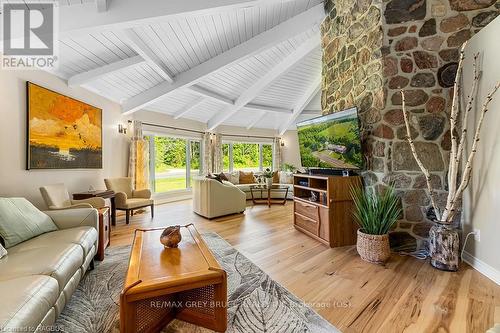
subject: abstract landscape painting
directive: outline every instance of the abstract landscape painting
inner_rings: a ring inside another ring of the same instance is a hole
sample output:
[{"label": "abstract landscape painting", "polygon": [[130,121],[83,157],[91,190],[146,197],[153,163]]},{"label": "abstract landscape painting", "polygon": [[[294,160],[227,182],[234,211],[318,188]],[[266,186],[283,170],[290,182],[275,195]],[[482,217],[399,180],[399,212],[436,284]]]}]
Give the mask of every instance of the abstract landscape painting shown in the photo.
[{"label": "abstract landscape painting", "polygon": [[62,169],[85,168],[102,168],[102,110],[95,107],[28,82],[27,86],[28,104],[28,146],[27,169]]}]

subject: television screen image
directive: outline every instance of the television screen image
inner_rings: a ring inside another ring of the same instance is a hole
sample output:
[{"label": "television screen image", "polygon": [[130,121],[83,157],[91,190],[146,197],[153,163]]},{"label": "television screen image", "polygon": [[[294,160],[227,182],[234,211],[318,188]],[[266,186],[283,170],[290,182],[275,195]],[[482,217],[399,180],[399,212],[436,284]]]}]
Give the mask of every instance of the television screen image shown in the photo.
[{"label": "television screen image", "polygon": [[308,168],[323,168],[348,169],[361,169],[363,165],[359,124],[357,114],[357,108],[353,108],[319,117],[298,123],[297,126],[299,141],[302,166]]}]

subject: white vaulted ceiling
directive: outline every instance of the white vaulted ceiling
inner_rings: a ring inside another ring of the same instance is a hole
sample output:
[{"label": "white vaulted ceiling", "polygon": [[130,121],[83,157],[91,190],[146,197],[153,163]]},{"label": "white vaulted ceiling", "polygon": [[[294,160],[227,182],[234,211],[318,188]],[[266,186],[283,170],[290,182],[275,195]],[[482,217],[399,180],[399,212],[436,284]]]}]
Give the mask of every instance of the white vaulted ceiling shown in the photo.
[{"label": "white vaulted ceiling", "polygon": [[320,100],[318,90],[321,74],[321,54],[319,24],[324,16],[322,0],[152,0],[146,1],[124,0],[97,0],[101,5],[97,11],[96,2],[60,0],[60,66],[56,74],[67,80],[69,85],[84,87],[121,104],[124,114],[130,114],[138,110],[149,110],[207,123],[208,128],[215,129],[220,125],[275,129],[281,132],[294,125],[295,121],[320,115]]}]

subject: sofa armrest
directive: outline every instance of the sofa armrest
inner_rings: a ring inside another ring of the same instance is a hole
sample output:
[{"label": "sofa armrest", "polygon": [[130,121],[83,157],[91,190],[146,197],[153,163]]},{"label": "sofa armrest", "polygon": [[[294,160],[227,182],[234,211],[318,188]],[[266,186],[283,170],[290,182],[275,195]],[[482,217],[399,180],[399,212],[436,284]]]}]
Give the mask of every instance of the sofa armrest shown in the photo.
[{"label": "sofa armrest", "polygon": [[49,210],[64,210],[82,208],[93,208],[91,204],[87,203],[78,203],[70,205],[66,206],[48,206]]},{"label": "sofa armrest", "polygon": [[90,206],[90,208],[103,208],[106,204],[104,199],[100,197],[94,197],[85,199],[77,200],[72,200],[72,205],[89,204]]},{"label": "sofa armrest", "polygon": [[60,230],[63,229],[76,228],[74,227],[87,226],[94,227],[98,232],[98,223],[99,219],[98,210],[93,208],[82,208],[78,209],[57,210],[53,211],[44,211],[53,221]]},{"label": "sofa armrest", "polygon": [[151,191],[148,189],[144,189],[140,190],[133,190],[132,193],[132,197],[135,198],[139,198],[150,199],[151,197]]},{"label": "sofa armrest", "polygon": [[115,195],[115,199],[116,207],[119,208],[124,207],[126,204],[127,198],[127,194],[124,192],[116,192]]}]

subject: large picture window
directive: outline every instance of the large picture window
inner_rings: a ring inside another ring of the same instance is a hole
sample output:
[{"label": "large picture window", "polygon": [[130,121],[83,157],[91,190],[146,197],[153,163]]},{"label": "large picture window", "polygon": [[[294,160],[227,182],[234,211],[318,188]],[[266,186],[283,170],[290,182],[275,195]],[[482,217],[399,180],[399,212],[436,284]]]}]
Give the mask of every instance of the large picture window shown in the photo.
[{"label": "large picture window", "polygon": [[151,168],[151,186],[155,193],[162,193],[172,191],[190,189],[193,177],[200,175],[201,169],[201,140],[178,138],[154,135],[149,137],[150,142]]},{"label": "large picture window", "polygon": [[232,142],[223,143],[223,151],[224,161],[223,165],[224,171],[232,171],[236,170],[247,171],[252,171],[256,172],[261,171],[266,168],[272,169],[272,162],[273,158],[272,153],[272,144],[258,143]]}]

